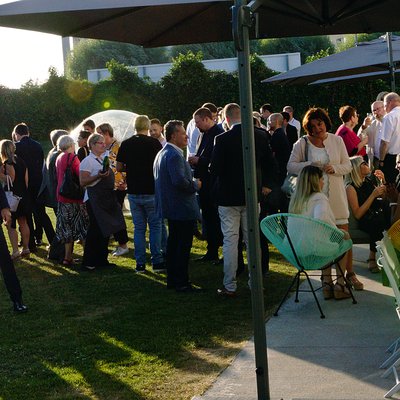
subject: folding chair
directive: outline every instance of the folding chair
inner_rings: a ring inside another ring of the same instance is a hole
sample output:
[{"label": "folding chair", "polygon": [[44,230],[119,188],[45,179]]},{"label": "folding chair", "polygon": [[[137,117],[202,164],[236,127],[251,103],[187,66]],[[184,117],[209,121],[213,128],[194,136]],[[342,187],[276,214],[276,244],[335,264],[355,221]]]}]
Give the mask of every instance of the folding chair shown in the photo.
[{"label": "folding chair", "polygon": [[[283,303],[292,289],[296,284],[296,291],[295,302],[299,301],[298,294],[300,291],[305,292],[312,292],[320,313],[321,318],[325,318],[309,276],[314,276],[307,273],[307,271],[323,270],[337,263],[352,246],[352,241],[343,239],[344,233],[340,230],[320,220],[300,215],[287,213],[281,213],[268,216],[260,222],[262,232],[269,240],[280,252],[298,271],[274,314],[276,317]],[[302,274],[306,277],[311,290],[299,289],[300,281]],[[350,287],[339,264],[338,264],[340,272],[349,288],[354,305],[357,304]]]},{"label": "folding chair", "polygon": [[[378,259],[378,263],[384,270],[394,293],[397,305],[396,310],[400,319],[400,292],[399,288],[400,280],[400,266],[393,244],[385,231],[382,241],[376,243],[379,256]],[[381,364],[380,368],[387,368],[382,377],[386,378],[393,372],[396,383],[383,397],[388,398],[400,390],[400,382],[397,370],[397,368],[400,364],[400,336],[388,347],[387,352],[393,353]]]}]

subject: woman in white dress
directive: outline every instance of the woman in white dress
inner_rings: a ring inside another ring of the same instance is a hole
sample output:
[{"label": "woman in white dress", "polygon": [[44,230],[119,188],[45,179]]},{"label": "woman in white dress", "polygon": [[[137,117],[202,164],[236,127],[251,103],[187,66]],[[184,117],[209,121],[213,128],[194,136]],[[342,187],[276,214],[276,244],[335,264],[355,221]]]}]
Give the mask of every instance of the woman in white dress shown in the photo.
[{"label": "woman in white dress", "polygon": [[[299,214],[317,219],[336,227],[336,220],[330,206],[328,198],[322,191],[324,184],[323,173],[320,167],[310,166],[303,167],[297,180],[296,189],[291,199],[289,206],[289,212],[295,214]],[[337,268],[337,281],[334,286],[331,273],[331,268],[326,268],[322,271],[323,293],[325,299],[329,299],[333,297],[336,299],[343,299],[351,297],[349,290],[345,285],[345,282],[339,268]],[[347,263],[347,260],[350,255],[348,251],[340,261],[340,264],[343,271]],[[343,240],[349,238],[348,233],[343,230],[344,234]]]},{"label": "woman in white dress", "polygon": [[[301,137],[294,145],[287,167],[288,173],[295,174],[299,174],[304,167],[311,165],[319,167],[323,173],[323,186],[322,191],[329,200],[329,204],[335,218],[336,227],[348,231],[348,222],[349,212],[344,180],[344,176],[350,172],[352,168],[343,139],[328,132],[332,126],[330,119],[326,111],[320,108],[310,108],[307,112],[303,119],[303,127],[307,134],[305,138]],[[346,267],[347,277],[356,290],[363,290],[363,285],[358,279],[353,270],[352,257],[348,256]]]}]

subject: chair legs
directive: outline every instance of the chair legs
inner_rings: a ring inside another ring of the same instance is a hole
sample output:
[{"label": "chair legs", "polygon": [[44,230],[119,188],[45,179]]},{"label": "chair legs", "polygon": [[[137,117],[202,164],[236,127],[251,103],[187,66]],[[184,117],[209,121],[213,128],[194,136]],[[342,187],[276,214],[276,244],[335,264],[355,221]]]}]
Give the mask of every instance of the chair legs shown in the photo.
[{"label": "chair legs", "polygon": [[295,285],[296,285],[296,289],[295,302],[299,302],[298,295],[298,294],[300,290],[300,280],[301,274],[304,274],[307,280],[310,287],[311,291],[312,292],[318,308],[320,312],[320,316],[322,319],[326,317],[324,315],[321,307],[310,279],[309,276],[306,271],[302,270],[304,271],[298,271],[289,287],[281,301],[274,314],[274,316],[278,316],[278,313],[281,307],[285,301],[288,295],[294,286]]},{"label": "chair legs", "polygon": [[357,302],[353,294],[352,287],[351,289],[351,284],[347,278],[346,277],[338,261],[337,264],[337,265],[341,275],[343,278],[345,282],[347,287],[348,287],[352,300],[353,305],[354,304],[357,304]]},{"label": "chair legs", "polygon": [[295,276],[282,299],[274,314],[274,316],[278,316],[278,313],[281,307],[285,301],[288,295],[292,289],[295,284],[297,283],[296,297],[298,302],[298,291],[300,275],[300,270]]},{"label": "chair legs", "polygon": [[[305,270],[301,270],[296,273],[294,278],[282,299],[273,316],[277,316],[280,309],[292,289],[296,286],[295,303],[299,302],[299,291],[310,291],[308,290],[300,290],[300,278],[303,273],[306,278],[310,288],[313,295],[318,308],[319,309],[321,318],[326,318],[323,312],[318,299],[316,295],[315,290],[308,274]],[[340,274],[343,278],[349,290],[352,300],[352,304],[358,304],[353,294],[350,283],[345,276],[341,267],[339,263],[337,263],[338,268],[340,272]],[[390,360],[394,359],[391,355]]]}]

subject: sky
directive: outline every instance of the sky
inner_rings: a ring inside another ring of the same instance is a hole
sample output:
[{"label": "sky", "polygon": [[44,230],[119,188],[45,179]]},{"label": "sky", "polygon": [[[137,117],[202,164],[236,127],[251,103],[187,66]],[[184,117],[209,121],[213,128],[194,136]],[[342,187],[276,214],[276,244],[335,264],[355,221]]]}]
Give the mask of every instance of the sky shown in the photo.
[{"label": "sky", "polygon": [[[18,88],[31,79],[40,83],[45,81],[48,77],[48,69],[52,66],[56,68],[59,74],[63,74],[62,39],[60,36],[46,34],[37,32],[14,29],[0,27],[0,85],[12,88]],[[11,0],[0,0],[0,4],[8,3]]]}]

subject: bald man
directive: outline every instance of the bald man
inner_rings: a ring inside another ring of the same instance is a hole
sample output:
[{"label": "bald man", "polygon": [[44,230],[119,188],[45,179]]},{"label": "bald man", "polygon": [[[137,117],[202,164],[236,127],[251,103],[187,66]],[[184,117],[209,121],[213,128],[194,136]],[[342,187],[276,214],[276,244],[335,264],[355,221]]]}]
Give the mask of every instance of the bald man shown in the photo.
[{"label": "bald man", "polygon": [[283,116],[279,113],[272,113],[268,118],[269,126],[273,132],[270,141],[271,148],[274,156],[279,166],[279,170],[277,180],[280,187],[283,183],[287,174],[287,165],[290,155],[290,145],[284,129],[283,128]]},{"label": "bald man", "polygon": [[383,120],[381,135],[379,168],[384,172],[386,181],[389,183],[394,183],[397,175],[396,164],[396,158],[397,154],[400,154],[400,97],[396,92],[391,92],[384,97],[384,107],[387,114]]}]

